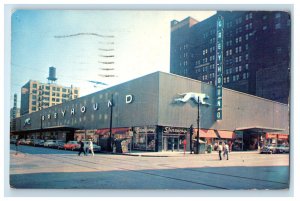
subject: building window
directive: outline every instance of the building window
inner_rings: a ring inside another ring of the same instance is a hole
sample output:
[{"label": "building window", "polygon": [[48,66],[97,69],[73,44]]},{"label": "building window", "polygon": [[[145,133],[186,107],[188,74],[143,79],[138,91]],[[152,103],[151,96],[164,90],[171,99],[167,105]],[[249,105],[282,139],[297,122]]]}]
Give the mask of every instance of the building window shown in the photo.
[{"label": "building window", "polygon": [[247,33],[245,36],[245,40],[248,40],[249,39],[249,35]]},{"label": "building window", "polygon": [[238,57],[236,57],[235,60],[236,64],[238,61]]},{"label": "building window", "polygon": [[32,105],[36,105],[36,101],[32,101]]},{"label": "building window", "polygon": [[249,57],[247,53],[245,56],[245,60],[246,60],[250,59],[247,57]]},{"label": "building window", "polygon": [[236,47],[235,52],[236,53],[238,53],[238,47]]},{"label": "building window", "polygon": [[55,98],[52,98],[52,101],[55,102]]},{"label": "building window", "polygon": [[263,26],[263,30],[267,30],[267,26],[265,26],[267,25]]},{"label": "building window", "polygon": [[249,47],[248,48],[248,44],[247,45],[246,43],[245,48],[247,51]]},{"label": "building window", "polygon": [[36,97],[36,95],[32,95],[32,100],[36,100],[37,95]]},{"label": "building window", "polygon": [[238,82],[239,78],[239,74],[236,75],[236,79]]},{"label": "building window", "polygon": [[249,65],[247,63],[245,66],[246,71],[247,70],[248,70]]},{"label": "building window", "polygon": [[243,79],[244,79],[248,78],[246,77],[246,73],[243,73]]},{"label": "building window", "polygon": [[50,95],[50,92],[45,92],[45,95]]},{"label": "building window", "polygon": [[252,23],[249,24],[249,29],[252,29]]},{"label": "building window", "polygon": [[282,24],[279,23],[275,24],[275,29],[281,29],[281,25]]},{"label": "building window", "polygon": [[268,16],[266,15],[264,15],[263,18],[263,20],[266,20]]},{"label": "building window", "polygon": [[50,90],[50,87],[48,86],[45,87],[46,90]]},{"label": "building window", "polygon": [[242,47],[240,45],[239,47],[239,52],[241,52],[242,51]]},{"label": "building window", "polygon": [[281,13],[276,13],[275,16],[275,18],[280,18],[281,17]]},{"label": "building window", "polygon": [[56,102],[60,102],[60,99],[58,98],[57,97]]},{"label": "building window", "polygon": [[32,111],[36,111],[36,107],[32,107]]},{"label": "building window", "polygon": [[64,88],[63,87],[62,92],[66,92],[66,89]]},{"label": "building window", "polygon": [[37,84],[33,84],[33,88],[37,88]]},{"label": "building window", "polygon": [[238,72],[238,67],[236,65],[235,72]]},{"label": "building window", "polygon": [[242,56],[239,56],[239,62],[243,61],[242,60]]},{"label": "building window", "polygon": [[249,19],[252,19],[253,15],[252,13],[253,12],[249,13]]},{"label": "building window", "polygon": [[233,81],[236,81],[236,77],[237,76],[233,75]]}]

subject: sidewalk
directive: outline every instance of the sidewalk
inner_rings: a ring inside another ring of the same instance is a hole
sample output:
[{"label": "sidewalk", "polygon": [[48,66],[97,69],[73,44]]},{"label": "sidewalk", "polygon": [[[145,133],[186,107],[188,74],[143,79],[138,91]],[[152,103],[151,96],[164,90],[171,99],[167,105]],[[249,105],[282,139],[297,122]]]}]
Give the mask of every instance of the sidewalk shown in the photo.
[{"label": "sidewalk", "polygon": [[[216,155],[219,153],[216,151],[211,152],[213,153],[197,154],[190,154],[190,152],[186,152],[184,156],[184,152],[174,152],[168,151],[158,152],[154,152],[136,151],[135,150],[127,153],[119,153],[122,155],[134,156],[145,157],[179,157],[188,156],[205,155]],[[234,152],[230,152],[230,154],[252,154],[256,153],[259,154],[259,151],[236,151]]]}]

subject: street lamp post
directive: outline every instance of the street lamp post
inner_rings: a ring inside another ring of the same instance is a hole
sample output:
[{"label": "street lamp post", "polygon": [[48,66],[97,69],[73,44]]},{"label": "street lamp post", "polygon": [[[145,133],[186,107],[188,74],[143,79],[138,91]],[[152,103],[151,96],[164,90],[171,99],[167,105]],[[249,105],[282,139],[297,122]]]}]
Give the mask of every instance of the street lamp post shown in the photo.
[{"label": "street lamp post", "polygon": [[112,151],[113,151],[112,135],[112,123],[113,107],[113,95],[112,93],[111,100],[111,101],[108,106],[110,107],[110,125],[109,129],[110,127],[109,132],[110,133],[109,140],[109,150]]},{"label": "street lamp post", "polygon": [[193,127],[193,123],[190,127],[190,154],[192,154],[192,148],[193,150],[192,142],[193,132],[194,128]]},{"label": "street lamp post", "polygon": [[197,138],[196,147],[197,145],[196,150],[196,154],[199,154],[199,137],[200,123],[200,100],[198,95],[197,107],[198,107],[197,122]]}]

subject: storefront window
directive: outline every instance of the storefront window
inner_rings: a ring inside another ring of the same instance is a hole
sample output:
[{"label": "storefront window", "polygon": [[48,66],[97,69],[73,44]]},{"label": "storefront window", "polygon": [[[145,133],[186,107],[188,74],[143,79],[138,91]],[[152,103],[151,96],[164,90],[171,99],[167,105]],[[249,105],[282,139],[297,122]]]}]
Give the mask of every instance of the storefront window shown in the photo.
[{"label": "storefront window", "polygon": [[136,127],[134,128],[133,145],[133,149],[151,151],[155,151],[156,132],[156,128],[153,126],[150,126],[146,127]]}]

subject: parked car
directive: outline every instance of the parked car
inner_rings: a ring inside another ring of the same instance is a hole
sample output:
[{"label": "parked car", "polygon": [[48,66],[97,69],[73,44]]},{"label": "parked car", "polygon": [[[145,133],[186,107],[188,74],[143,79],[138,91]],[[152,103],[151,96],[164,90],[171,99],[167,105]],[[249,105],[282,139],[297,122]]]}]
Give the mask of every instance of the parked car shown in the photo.
[{"label": "parked car", "polygon": [[26,139],[24,143],[26,145],[33,145],[33,139]]},{"label": "parked car", "polygon": [[287,145],[278,145],[276,148],[276,153],[289,153],[289,146]]},{"label": "parked car", "polygon": [[260,152],[261,154],[265,153],[270,154],[276,153],[276,146],[272,145],[267,145],[263,147]]},{"label": "parked car", "polygon": [[23,139],[20,139],[20,145],[24,145],[25,143],[25,139],[21,138]]},{"label": "parked car", "polygon": [[44,147],[51,147],[55,142],[55,140],[46,140],[44,143]]},{"label": "parked car", "polygon": [[[97,152],[101,151],[101,146],[100,146],[93,142],[93,151],[95,152]],[[89,147],[89,141],[82,141],[87,145],[85,146]]]},{"label": "parked car", "polygon": [[69,141],[65,144],[64,145],[64,149],[67,150],[67,149],[72,150],[76,150],[80,148],[80,143],[79,145],[77,141]]},{"label": "parked car", "polygon": [[34,139],[33,142],[33,146],[44,146],[44,140],[40,139]]},{"label": "parked car", "polygon": [[50,144],[51,149],[52,148],[56,148],[59,149],[64,147],[64,143],[65,144],[63,140],[54,140],[56,141],[52,144]]}]

